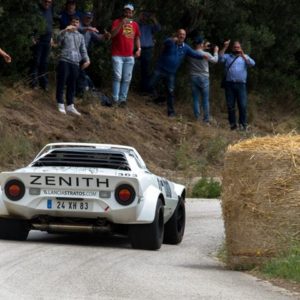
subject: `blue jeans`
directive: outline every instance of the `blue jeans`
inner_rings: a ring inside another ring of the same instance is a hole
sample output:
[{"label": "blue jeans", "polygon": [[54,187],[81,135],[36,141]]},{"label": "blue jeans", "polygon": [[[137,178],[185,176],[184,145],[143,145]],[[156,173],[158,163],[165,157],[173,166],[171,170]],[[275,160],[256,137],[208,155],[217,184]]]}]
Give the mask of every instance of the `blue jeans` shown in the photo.
[{"label": "blue jeans", "polygon": [[48,85],[48,63],[51,46],[50,43],[44,42],[38,42],[37,44],[32,47],[33,55],[32,63],[31,66],[30,70],[31,82],[31,87],[36,87],[39,85],[41,88],[46,89]]},{"label": "blue jeans", "polygon": [[226,82],[225,85],[225,93],[227,105],[228,115],[228,120],[231,127],[237,126],[236,125],[236,119],[235,106],[237,102],[237,104],[239,112],[239,124],[244,127],[248,126],[247,125],[247,94],[246,85],[245,83],[237,82]]},{"label": "blue jeans", "polygon": [[201,76],[200,75],[196,76],[192,76],[191,78],[192,88],[193,104],[194,114],[197,119],[200,117],[200,108],[199,101],[200,95],[202,98],[203,118],[204,122],[209,122],[209,77],[205,76]]},{"label": "blue jeans", "polygon": [[90,77],[86,72],[85,70],[80,69],[78,79],[77,77],[76,88],[76,94],[78,95],[83,94],[86,90],[95,88],[93,82]]},{"label": "blue jeans", "polygon": [[145,47],[143,48],[142,49],[140,59],[141,79],[141,91],[143,92],[147,92],[147,89],[150,77],[151,72],[150,67],[151,69],[151,65],[153,54],[153,47]]},{"label": "blue jeans", "polygon": [[174,104],[174,97],[175,81],[176,77],[175,74],[170,73],[163,71],[159,69],[156,69],[153,74],[151,78],[149,83],[148,90],[151,93],[153,93],[156,86],[160,80],[160,79],[164,79],[166,83],[167,87],[167,110],[168,116],[170,116],[175,115]]},{"label": "blue jeans", "polygon": [[132,56],[128,57],[120,56],[112,56],[113,77],[112,88],[112,97],[115,102],[122,102],[126,101],[130,83],[131,81],[133,68],[134,66],[134,57]]},{"label": "blue jeans", "polygon": [[78,77],[79,71],[79,66],[75,64],[73,64],[63,61],[59,61],[59,63],[57,69],[57,84],[56,95],[57,103],[63,104],[64,102],[63,96],[64,92],[64,88],[66,84],[67,87],[66,94],[66,99],[67,105],[69,105],[73,104],[75,95],[76,83]]}]

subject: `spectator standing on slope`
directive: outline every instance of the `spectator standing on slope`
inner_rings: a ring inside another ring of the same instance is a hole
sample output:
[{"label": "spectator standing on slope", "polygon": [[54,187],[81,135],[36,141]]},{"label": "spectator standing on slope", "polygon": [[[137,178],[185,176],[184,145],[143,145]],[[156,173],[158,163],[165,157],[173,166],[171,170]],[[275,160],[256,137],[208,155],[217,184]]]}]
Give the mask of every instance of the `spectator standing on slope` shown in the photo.
[{"label": "spectator standing on slope", "polygon": [[203,59],[201,60],[190,57],[188,59],[189,67],[189,71],[191,78],[193,105],[194,114],[197,121],[200,117],[200,111],[199,98],[202,98],[201,104],[203,112],[203,120],[207,126],[210,124],[209,109],[209,63],[218,63],[218,53],[219,49],[216,45],[213,50],[213,56],[207,50],[210,46],[206,43],[205,45],[204,39],[199,35],[194,41],[195,47],[195,51],[203,55],[207,55],[208,59],[207,60]]},{"label": "spectator standing on slope", "polygon": [[48,63],[52,40],[53,22],[53,15],[52,0],[42,0],[39,6],[39,10],[45,24],[45,32],[39,35],[35,34],[32,38],[33,42],[32,51],[33,52],[32,63],[30,70],[31,82],[30,84],[33,89],[36,89],[39,85],[43,90],[48,91]]},{"label": "spectator standing on slope", "polygon": [[[82,14],[81,23],[81,27],[80,25],[79,32],[83,35],[85,42],[86,47],[88,51],[92,43],[97,43],[105,40],[109,40],[111,36],[109,32],[105,31],[104,34],[100,34],[97,28],[92,26],[93,17],[93,13],[91,12],[86,12]],[[78,95],[82,95],[85,91],[90,89],[94,87],[94,85],[91,79],[87,74],[85,70],[86,69],[80,69],[80,73],[77,81],[76,88],[76,94]]]},{"label": "spectator standing on slope", "polygon": [[232,48],[232,52],[226,55],[225,52],[228,48],[230,43],[230,40],[224,42],[224,47],[220,50],[219,55],[219,61],[225,65],[225,94],[227,105],[229,126],[232,131],[238,128],[235,110],[236,102],[238,107],[239,113],[239,128],[242,130],[247,130],[248,126],[247,117],[247,90],[246,86],[247,78],[247,72],[249,67],[255,66],[255,62],[249,55],[245,54],[243,50],[239,41],[234,41]]},{"label": "spectator standing on slope", "polygon": [[[57,84],[56,97],[58,105],[58,111],[64,114],[67,112],[77,115],[81,115],[74,106],[74,99],[75,95],[76,83],[79,73],[79,65],[82,60],[83,62],[80,68],[85,69],[90,65],[90,60],[87,52],[83,35],[78,31],[80,25],[80,21],[78,17],[72,16],[71,24],[61,31],[58,37],[58,43],[61,48],[61,52],[59,62],[57,69]],[[65,110],[65,108],[63,96],[64,92],[65,84],[66,86],[66,98],[67,106]]]},{"label": "spectator standing on slope", "polygon": [[123,17],[117,19],[113,21],[111,32],[112,42],[112,63],[113,71],[112,96],[114,103],[122,107],[126,106],[127,102],[127,97],[132,75],[132,73],[135,61],[134,56],[134,46],[136,46],[135,57],[140,57],[141,53],[140,32],[138,24],[132,20],[134,13],[134,8],[132,4],[126,4],[123,8]]},{"label": "spectator standing on slope", "polygon": [[199,59],[207,58],[207,54],[202,54],[195,51],[188,45],[184,42],[186,37],[186,31],[183,29],[179,29],[174,37],[167,38],[164,43],[164,47],[160,56],[158,60],[157,65],[151,78],[149,83],[148,90],[150,93],[154,93],[154,90],[160,79],[165,79],[167,87],[167,113],[169,117],[175,117],[174,102],[174,96],[175,84],[176,72],[186,56],[193,57]]},{"label": "spectator standing on slope", "polygon": [[138,22],[140,30],[141,36],[140,38],[141,42],[141,55],[139,59],[140,60],[141,80],[141,91],[146,93],[150,77],[151,72],[151,68],[153,56],[154,42],[154,34],[161,30],[161,26],[156,18],[155,13],[145,10],[140,13]]}]

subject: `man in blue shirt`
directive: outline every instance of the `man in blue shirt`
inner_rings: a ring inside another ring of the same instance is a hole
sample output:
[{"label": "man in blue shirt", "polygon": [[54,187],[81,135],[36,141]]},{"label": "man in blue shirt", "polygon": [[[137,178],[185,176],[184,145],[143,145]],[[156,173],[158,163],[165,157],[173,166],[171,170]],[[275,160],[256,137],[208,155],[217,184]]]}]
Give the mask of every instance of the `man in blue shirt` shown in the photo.
[{"label": "man in blue shirt", "polygon": [[239,112],[239,126],[241,130],[247,130],[247,91],[246,87],[247,77],[247,71],[248,67],[252,67],[255,65],[255,61],[247,55],[244,52],[239,41],[234,41],[232,48],[232,54],[225,54],[225,51],[229,48],[230,40],[224,42],[224,47],[219,53],[219,61],[225,65],[225,72],[226,76],[225,81],[225,94],[227,105],[228,115],[228,119],[230,126],[231,130],[237,129],[237,124],[236,120],[235,107],[236,101],[238,106]]},{"label": "man in blue shirt", "polygon": [[[97,28],[92,26],[93,17],[93,13],[91,12],[84,12],[82,15],[81,21],[81,25],[78,31],[83,35],[86,47],[89,52],[90,47],[92,43],[97,43],[105,40],[109,40],[111,35],[110,34],[110,33],[105,30],[104,34],[100,34]],[[80,69],[80,70],[76,85],[76,95],[79,96],[83,96],[84,92],[90,89],[93,89],[94,87],[93,81],[91,79],[84,69]]]},{"label": "man in blue shirt", "polygon": [[62,30],[66,28],[70,23],[72,19],[73,16],[79,17],[80,19],[81,15],[76,9],[76,0],[66,0],[65,5],[65,9],[61,12],[60,19],[60,29]]},{"label": "man in blue shirt", "polygon": [[53,25],[53,17],[52,0],[42,0],[39,6],[39,12],[44,20],[45,26],[45,30],[42,34],[38,35],[35,32],[32,38],[33,44],[32,48],[33,54],[32,62],[30,70],[31,80],[30,86],[35,89],[39,86],[46,91],[48,90],[48,76],[47,72],[48,66],[48,61],[51,48]]},{"label": "man in blue shirt", "polygon": [[174,97],[175,81],[176,73],[179,67],[186,56],[188,56],[200,59],[207,59],[208,57],[204,54],[199,53],[191,48],[191,47],[184,42],[186,37],[186,33],[184,29],[179,29],[174,37],[166,39],[164,43],[164,47],[160,56],[158,60],[156,68],[151,78],[149,83],[148,90],[153,93],[155,87],[161,78],[166,80],[168,98],[167,96],[167,112],[169,117],[175,117],[174,102]]},{"label": "man in blue shirt", "polygon": [[154,13],[147,11],[142,11],[139,16],[138,22],[140,30],[141,36],[140,35],[141,47],[140,65],[141,73],[141,91],[146,93],[151,71],[150,69],[153,56],[154,41],[153,37],[155,33],[161,31],[161,26],[158,21]]}]

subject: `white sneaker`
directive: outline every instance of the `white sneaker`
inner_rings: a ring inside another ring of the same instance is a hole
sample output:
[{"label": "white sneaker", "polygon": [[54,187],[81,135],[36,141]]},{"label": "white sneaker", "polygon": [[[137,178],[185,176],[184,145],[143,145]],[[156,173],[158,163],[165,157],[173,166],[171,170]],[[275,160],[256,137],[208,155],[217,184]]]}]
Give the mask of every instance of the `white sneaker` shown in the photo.
[{"label": "white sneaker", "polygon": [[77,111],[75,107],[74,108],[74,104],[70,104],[72,105],[68,105],[66,109],[66,110],[68,113],[72,113],[79,116],[81,115],[81,113]]},{"label": "white sneaker", "polygon": [[58,103],[58,111],[63,114],[66,114],[65,105],[60,103]]}]

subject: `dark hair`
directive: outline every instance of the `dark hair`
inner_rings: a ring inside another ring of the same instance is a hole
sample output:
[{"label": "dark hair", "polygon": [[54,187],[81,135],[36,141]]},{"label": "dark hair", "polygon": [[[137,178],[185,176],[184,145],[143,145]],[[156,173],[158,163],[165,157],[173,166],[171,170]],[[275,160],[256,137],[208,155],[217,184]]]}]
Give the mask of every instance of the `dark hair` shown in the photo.
[{"label": "dark hair", "polygon": [[72,20],[80,21],[80,20],[79,16],[75,15],[74,15],[70,17],[70,22],[74,21]]}]

